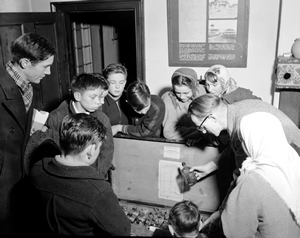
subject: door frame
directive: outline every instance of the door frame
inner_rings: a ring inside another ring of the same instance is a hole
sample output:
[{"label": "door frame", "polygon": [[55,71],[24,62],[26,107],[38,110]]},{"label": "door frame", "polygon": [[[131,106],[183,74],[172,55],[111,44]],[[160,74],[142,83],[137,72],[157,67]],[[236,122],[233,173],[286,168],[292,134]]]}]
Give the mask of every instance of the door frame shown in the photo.
[{"label": "door frame", "polygon": [[69,88],[70,84],[69,79],[69,62],[66,51],[67,47],[66,32],[64,18],[64,14],[61,12],[41,12],[37,13],[27,12],[14,12],[10,13],[0,13],[0,25],[1,29],[0,38],[0,74],[7,74],[6,71],[5,66],[8,61],[12,59],[10,48],[10,43],[24,33],[30,32],[34,32],[42,36],[51,42],[55,48],[56,52],[53,65],[51,67],[51,74],[46,76],[39,84],[32,84],[35,90],[35,94],[38,99],[34,103],[34,107],[39,110],[51,111],[52,110],[59,106],[62,101],[69,96],[70,92]]},{"label": "door frame", "polygon": [[[145,82],[145,68],[144,31],[144,0],[98,0],[94,1],[79,1],[57,2],[51,2],[50,4],[51,12],[63,12],[65,15],[66,28],[68,32],[71,32],[71,25],[69,17],[67,17],[68,14],[84,12],[105,12],[120,11],[124,10],[129,11],[133,11],[135,15],[135,22],[136,56],[136,75],[140,80]],[[70,62],[70,66],[74,69],[75,67],[74,62]],[[68,52],[72,55],[72,51],[69,44],[69,48]],[[74,71],[69,73],[74,77]],[[69,60],[74,58],[69,55]],[[72,39],[68,39],[68,42],[72,42]]]}]

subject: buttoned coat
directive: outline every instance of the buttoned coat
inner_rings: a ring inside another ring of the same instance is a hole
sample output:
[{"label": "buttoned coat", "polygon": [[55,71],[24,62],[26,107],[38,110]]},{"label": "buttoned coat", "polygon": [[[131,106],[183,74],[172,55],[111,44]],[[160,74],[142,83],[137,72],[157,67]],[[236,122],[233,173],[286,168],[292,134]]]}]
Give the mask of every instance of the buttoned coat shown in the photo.
[{"label": "buttoned coat", "polygon": [[13,229],[11,220],[17,209],[16,203],[18,204],[17,199],[20,198],[19,193],[17,188],[19,184],[24,176],[23,157],[25,147],[30,135],[30,129],[33,111],[34,102],[26,115],[26,111],[23,99],[18,87],[13,79],[8,74],[4,74],[0,79],[0,157],[0,225],[0,233],[10,233]]}]

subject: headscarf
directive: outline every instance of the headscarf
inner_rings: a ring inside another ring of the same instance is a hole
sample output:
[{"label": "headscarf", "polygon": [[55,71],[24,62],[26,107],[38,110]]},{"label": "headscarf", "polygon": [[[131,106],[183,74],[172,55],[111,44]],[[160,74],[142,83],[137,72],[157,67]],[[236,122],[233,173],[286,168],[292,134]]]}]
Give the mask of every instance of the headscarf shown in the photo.
[{"label": "headscarf", "polygon": [[220,95],[220,96],[224,94],[228,94],[232,92],[237,89],[237,85],[236,81],[232,78],[231,77],[226,67],[222,65],[212,65],[207,71],[204,77],[206,81],[206,76],[208,72],[210,72],[216,75],[217,79],[222,85],[224,88]]},{"label": "headscarf", "polygon": [[300,159],[297,153],[289,144],[286,138],[281,122],[272,114],[264,112],[256,112],[243,117],[240,123],[240,130],[241,140],[245,143],[247,151],[250,156],[243,162],[241,170],[241,175],[245,174],[250,171],[254,171],[263,177],[270,185],[291,211],[297,224],[300,226]]},{"label": "headscarf", "polygon": [[[172,74],[171,78],[171,82],[175,76],[183,76],[188,78],[191,79],[192,85],[191,84],[191,88],[193,95],[193,97],[189,100],[191,101],[197,97],[202,95],[206,92],[205,91],[204,87],[201,87],[198,80],[197,74],[194,69],[188,68],[179,68]],[[173,91],[173,88],[169,93],[169,95],[175,108],[178,106],[178,102],[177,97]]]}]

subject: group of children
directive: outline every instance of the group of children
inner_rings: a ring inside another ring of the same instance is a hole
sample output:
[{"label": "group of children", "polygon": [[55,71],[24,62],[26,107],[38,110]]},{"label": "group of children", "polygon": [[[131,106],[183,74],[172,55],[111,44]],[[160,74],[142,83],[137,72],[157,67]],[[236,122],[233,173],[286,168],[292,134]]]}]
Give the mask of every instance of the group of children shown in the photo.
[{"label": "group of children", "polygon": [[[90,73],[83,73],[79,75],[71,82],[72,98],[64,100],[55,110],[51,111],[43,129],[34,133],[29,141],[38,141],[36,147],[43,146],[49,154],[37,160],[29,170],[30,179],[41,200],[39,209],[45,210],[43,215],[46,219],[40,224],[43,231],[49,234],[99,235],[130,235],[130,222],[118,204],[117,198],[107,180],[107,175],[111,166],[114,148],[113,135],[119,132],[137,137],[160,136],[162,123],[165,115],[165,105],[162,99],[155,95],[151,95],[149,89],[145,83],[136,81],[132,83],[124,90],[127,79],[127,69],[120,64],[110,64],[104,69],[103,74]],[[200,214],[197,206],[190,201],[183,201],[174,205],[170,215],[170,235],[180,236],[191,235],[196,237],[199,233],[201,226]],[[53,135],[54,132],[59,134],[59,141],[36,140],[43,134]],[[54,156],[50,153],[58,148],[62,150],[60,154]],[[193,79],[194,86],[198,87],[197,81]],[[180,222],[180,226],[176,223]]]},{"label": "group of children", "polygon": [[[214,107],[218,105],[238,105],[238,102],[250,100],[253,106],[266,105],[259,97],[254,96],[250,90],[238,87],[236,83],[230,76],[226,68],[221,65],[215,65],[210,68],[205,75],[205,84],[200,84],[195,71],[188,68],[178,68],[171,77],[172,89],[161,97],[151,94],[149,88],[144,82],[136,81],[130,84],[125,88],[127,81],[127,69],[120,64],[110,64],[104,69],[103,74],[91,73],[82,73],[71,82],[72,98],[66,100],[56,109],[51,112],[45,124],[47,129],[44,133],[54,131],[59,132],[59,146],[62,154],[39,160],[31,169],[30,175],[31,181],[42,200],[41,205],[45,209],[46,222],[40,227],[47,227],[46,231],[58,234],[101,235],[130,235],[130,222],[118,204],[118,200],[107,180],[109,169],[113,167],[111,163],[113,158],[113,136],[120,133],[138,137],[162,137],[178,140],[185,140],[191,146],[201,139],[215,146],[223,145],[227,147],[219,157],[205,165],[194,167],[191,170],[196,172],[198,180],[217,169],[219,160],[223,157],[228,160],[231,156],[235,157],[237,169],[242,167],[243,156],[239,159],[237,151],[234,146],[226,146],[231,142],[242,138],[233,138],[231,132],[228,128],[220,126],[208,126],[208,121],[219,120],[227,120],[225,114],[218,119],[214,112]],[[161,233],[155,231],[154,236],[201,237],[200,231],[203,226],[198,208],[192,201],[183,201],[175,204],[170,213],[169,220],[169,230]],[[231,205],[241,198],[242,193],[233,199],[236,184],[232,183],[228,191],[233,191],[230,196],[225,198],[220,209],[209,218],[205,224],[212,223],[223,218],[218,237],[222,237],[222,232],[233,237],[239,233],[233,232],[231,227],[234,217],[229,209],[238,209]],[[297,226],[290,228],[292,234],[298,234]],[[239,169],[234,172],[235,179],[239,176]],[[40,132],[33,134],[32,138],[36,137]],[[238,220],[242,227],[243,220]],[[227,214],[232,214],[232,220]],[[239,115],[238,111],[233,115]],[[279,206],[277,201],[273,202]],[[272,114],[277,115],[277,111]]]},{"label": "group of children", "polygon": [[184,237],[201,237],[199,230],[207,224],[215,224],[226,237],[300,237],[300,130],[283,112],[253,95],[250,90],[238,87],[223,65],[214,65],[206,72],[204,85],[199,82],[195,71],[187,68],[178,68],[172,76],[172,89],[161,97],[152,94],[144,82],[136,81],[129,84],[125,90],[127,79],[127,69],[119,64],[112,64],[106,67],[102,73],[81,73],[71,83],[72,97],[62,102],[49,116],[43,129],[35,132],[29,139],[35,98],[31,83],[37,83],[49,73],[54,60],[55,50],[49,41],[34,33],[26,33],[11,43],[11,51],[14,59],[6,65],[7,75],[0,79],[1,124],[0,169],[0,234],[16,234],[21,229],[24,234],[68,235],[112,235],[129,236],[131,231],[130,221],[120,207],[118,199],[108,181],[109,170],[113,168],[112,162],[114,149],[113,136],[119,132],[136,137],[163,136],[168,139],[185,140],[190,147],[198,142],[199,138],[215,146],[225,146],[225,150],[215,159],[204,165],[191,168],[196,174],[198,180],[219,168],[220,160],[233,158],[235,163],[234,178],[220,208],[215,212],[202,224],[198,206],[189,201],[182,201],[175,204],[169,215],[170,233],[164,235]]},{"label": "group of children", "polygon": [[[106,139],[95,145],[99,150],[98,159],[91,163],[82,163],[95,167],[99,174],[105,179],[109,171],[113,157],[113,136],[120,133],[138,137],[162,137],[175,140],[185,140],[191,146],[201,139],[214,145],[225,144],[229,141],[222,142],[213,133],[204,133],[197,128],[188,112],[189,106],[193,100],[209,92],[227,97],[227,101],[233,102],[244,99],[242,97],[256,98],[251,91],[236,86],[236,82],[231,78],[226,68],[221,65],[213,66],[206,72],[204,84],[198,80],[197,73],[191,68],[178,68],[171,77],[172,86],[171,90],[165,93],[161,98],[156,95],[151,95],[149,88],[144,82],[136,81],[130,84],[125,88],[127,81],[127,69],[120,64],[110,64],[104,69],[102,74],[92,73],[93,74],[83,73],[74,78],[71,84],[72,98],[66,100],[56,109],[51,112],[45,124],[48,133],[53,130],[59,132],[64,131],[63,125],[67,126],[64,118],[68,115],[70,120],[82,120],[79,116],[88,114],[102,123],[106,129]],[[78,163],[70,163],[74,158],[83,152],[79,149],[75,150],[76,142],[70,140],[63,143],[74,143],[73,148],[62,152],[61,158],[51,158],[66,166],[83,166]],[[125,234],[130,230],[126,218],[118,222],[118,227],[110,226],[112,230],[99,226],[110,234]],[[170,230],[172,234],[194,233],[198,235],[200,228],[200,217],[196,217],[199,224],[193,228],[178,230],[177,223],[173,221],[173,225]],[[74,134],[74,140],[81,134],[89,133],[81,129],[81,132],[69,131]],[[178,221],[184,222],[186,218],[177,215]],[[35,181],[39,181],[38,176],[42,174],[32,175]],[[87,140],[80,148],[84,148],[89,144]],[[44,167],[35,163],[34,169],[40,168]],[[179,203],[173,208],[185,206]],[[73,119],[71,115],[78,115],[77,119]],[[184,214],[184,209],[176,208]],[[39,132],[34,134],[32,138],[38,136]],[[72,202],[79,203],[73,197]],[[195,206],[191,201],[188,206]],[[64,217],[63,213],[55,216]],[[64,135],[59,135],[61,145],[61,139]],[[55,222],[48,219],[49,224]],[[65,161],[71,156],[72,160]],[[78,214],[73,213],[75,219]],[[49,193],[56,194],[54,190]],[[91,191],[85,191],[86,195]],[[247,90],[247,94],[242,93]],[[67,232],[61,230],[63,234]]]}]

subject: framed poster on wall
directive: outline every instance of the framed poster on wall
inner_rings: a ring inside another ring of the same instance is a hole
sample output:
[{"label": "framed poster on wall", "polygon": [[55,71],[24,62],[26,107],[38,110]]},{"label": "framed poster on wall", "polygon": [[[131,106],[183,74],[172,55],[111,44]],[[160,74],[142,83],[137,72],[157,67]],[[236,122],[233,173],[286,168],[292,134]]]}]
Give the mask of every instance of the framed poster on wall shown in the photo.
[{"label": "framed poster on wall", "polygon": [[167,0],[168,32],[169,66],[209,67],[215,64],[221,64],[227,67],[247,67],[247,54],[248,36],[249,14],[249,0]]}]

